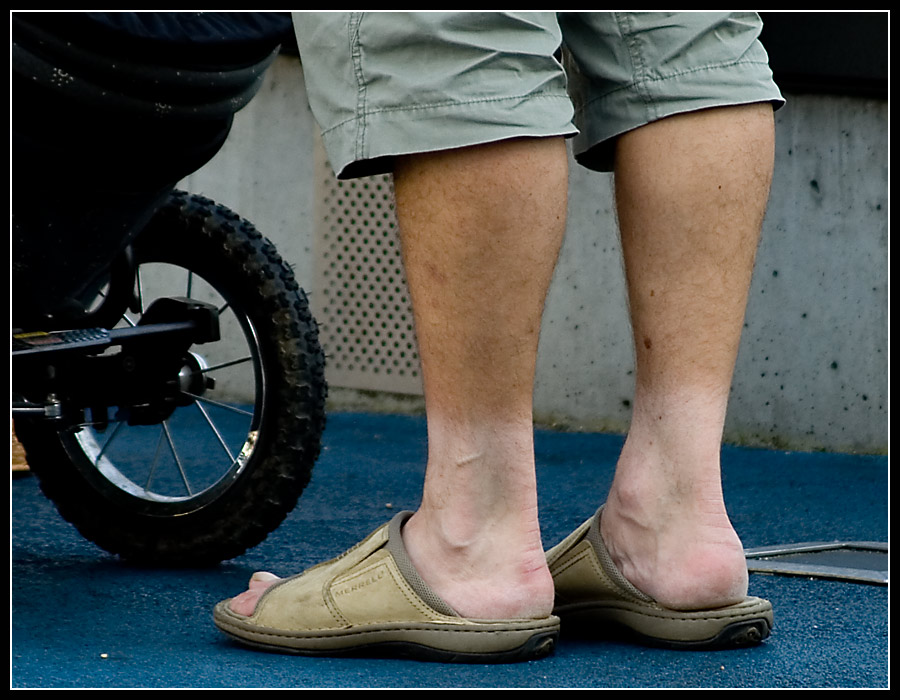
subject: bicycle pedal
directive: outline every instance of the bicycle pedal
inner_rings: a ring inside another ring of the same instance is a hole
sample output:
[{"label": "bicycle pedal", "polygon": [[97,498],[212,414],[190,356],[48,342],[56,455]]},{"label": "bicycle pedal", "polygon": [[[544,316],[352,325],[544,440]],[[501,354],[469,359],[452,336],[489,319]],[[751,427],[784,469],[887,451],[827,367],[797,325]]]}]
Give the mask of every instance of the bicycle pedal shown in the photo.
[{"label": "bicycle pedal", "polygon": [[90,328],[48,332],[23,332],[12,336],[13,353],[19,354],[49,350],[76,349],[102,347],[110,345],[110,333],[107,329],[99,328]]}]

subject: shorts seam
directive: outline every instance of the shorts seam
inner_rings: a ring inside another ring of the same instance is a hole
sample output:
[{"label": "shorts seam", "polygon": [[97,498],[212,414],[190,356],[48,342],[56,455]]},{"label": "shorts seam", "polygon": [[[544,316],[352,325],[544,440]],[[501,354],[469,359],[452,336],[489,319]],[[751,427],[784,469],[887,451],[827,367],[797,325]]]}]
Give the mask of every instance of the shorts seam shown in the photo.
[{"label": "shorts seam", "polygon": [[[632,89],[640,96],[647,107],[652,107],[652,98],[646,87],[651,81],[648,75],[643,53],[637,45],[637,39],[634,33],[631,13],[615,12],[614,16],[622,38],[626,41],[630,58],[632,62],[632,74],[638,78],[620,89]],[[619,90],[614,90],[606,94],[613,94]]]},{"label": "shorts seam", "polygon": [[364,13],[350,13],[350,20],[348,24],[348,37],[354,73],[357,83],[357,96],[356,113],[359,127],[357,131],[354,147],[355,158],[361,158],[365,141],[366,123],[365,118],[367,113],[365,107],[367,90],[362,67],[362,50],[359,38],[360,28]]}]

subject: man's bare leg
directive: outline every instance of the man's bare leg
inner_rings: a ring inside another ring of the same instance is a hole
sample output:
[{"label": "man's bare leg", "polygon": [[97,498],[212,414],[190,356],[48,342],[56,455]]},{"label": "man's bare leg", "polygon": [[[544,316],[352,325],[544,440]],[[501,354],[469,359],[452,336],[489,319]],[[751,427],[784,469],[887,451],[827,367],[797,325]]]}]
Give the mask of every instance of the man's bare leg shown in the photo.
[{"label": "man's bare leg", "polygon": [[638,588],[671,608],[706,608],[739,601],[747,592],[747,572],[741,544],[728,518],[722,496],[719,458],[723,425],[761,223],[769,191],[773,161],[774,132],[771,106],[761,104],[705,111],[664,119],[621,137],[617,150],[616,193],[636,348],[636,389],[633,420],[601,521],[601,533],[622,573]]},{"label": "man's bare leg", "polygon": [[429,444],[429,457],[422,506],[405,527],[405,541],[411,557],[423,578],[462,615],[498,618],[547,616],[552,608],[553,588],[543,551],[538,522],[533,447],[532,395],[541,313],[564,231],[567,193],[567,162],[563,139],[537,140],[528,139],[410,159],[400,164],[396,174],[397,205],[424,375]]},{"label": "man's bare leg", "polygon": [[[545,560],[538,522],[533,446],[532,401],[535,364],[543,304],[565,228],[567,189],[567,156],[562,138],[515,140],[399,159],[395,174],[397,211],[423,369],[428,429],[429,451],[422,505],[404,527],[403,538],[411,559],[423,579],[461,615],[481,618],[546,617],[553,607],[553,584]],[[247,614],[273,579],[262,576],[230,605],[237,612]]]}]

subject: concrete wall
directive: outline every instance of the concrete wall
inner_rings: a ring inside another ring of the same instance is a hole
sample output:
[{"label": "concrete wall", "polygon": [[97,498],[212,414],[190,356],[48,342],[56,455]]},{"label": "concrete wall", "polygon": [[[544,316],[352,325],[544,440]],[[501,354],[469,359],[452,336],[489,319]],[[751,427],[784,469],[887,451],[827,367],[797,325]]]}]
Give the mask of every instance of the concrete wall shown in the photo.
[{"label": "concrete wall", "polygon": [[[888,265],[887,102],[867,99],[788,95],[789,104],[778,113],[776,174],[757,265],[730,406],[726,440],[744,444],[775,445],[793,449],[880,452],[887,450],[888,409],[887,304]],[[568,429],[626,431],[629,417],[633,362],[621,263],[608,176],[572,168],[569,229],[548,301],[541,344],[535,402],[538,421]],[[259,95],[238,115],[229,141],[212,162],[181,184],[186,189],[207,195],[239,211],[275,242],[316,305],[316,198],[320,189],[316,165],[317,131],[306,102],[299,60],[282,55],[270,71]],[[335,408],[350,404],[374,410],[405,410],[422,406],[419,398],[357,392],[332,386]]]}]

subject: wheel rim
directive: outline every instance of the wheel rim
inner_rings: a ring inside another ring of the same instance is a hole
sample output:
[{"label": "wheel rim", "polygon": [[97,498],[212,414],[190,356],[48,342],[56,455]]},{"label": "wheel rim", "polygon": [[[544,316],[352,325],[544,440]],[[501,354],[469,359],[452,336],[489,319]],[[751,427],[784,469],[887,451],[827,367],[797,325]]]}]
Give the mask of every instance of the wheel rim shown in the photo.
[{"label": "wheel rim", "polygon": [[[161,296],[184,296],[214,304],[220,311],[221,341],[192,348],[179,379],[182,390],[180,406],[159,425],[133,426],[115,419],[115,409],[111,409],[110,424],[104,429],[88,422],[60,436],[74,464],[103,496],[133,513],[147,516],[170,517],[197,511],[219,498],[243,473],[254,456],[263,419],[266,384],[257,331],[251,319],[237,307],[227,291],[185,268],[167,263],[143,263],[139,269],[136,290],[140,311],[126,313],[121,324],[135,325],[152,300]],[[197,374],[215,379],[215,388],[198,390]]]}]

